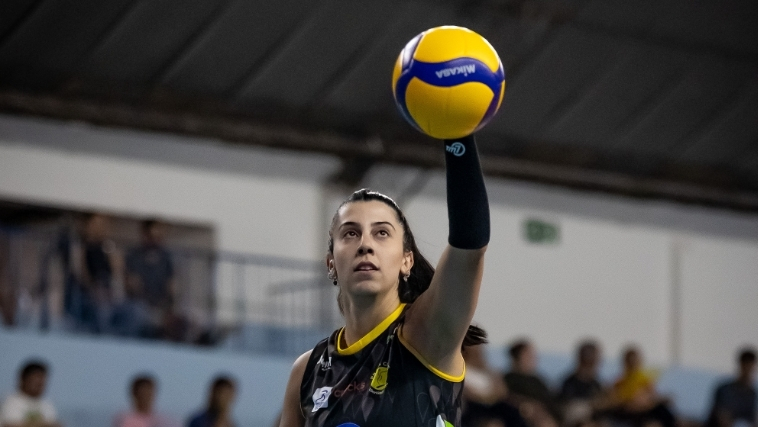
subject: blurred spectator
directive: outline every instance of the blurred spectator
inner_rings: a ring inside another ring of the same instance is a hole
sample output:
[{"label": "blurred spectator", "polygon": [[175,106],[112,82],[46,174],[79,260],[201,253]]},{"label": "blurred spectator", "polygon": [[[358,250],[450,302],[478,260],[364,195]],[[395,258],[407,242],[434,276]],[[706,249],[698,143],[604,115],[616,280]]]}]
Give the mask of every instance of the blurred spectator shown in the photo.
[{"label": "blurred spectator", "polygon": [[467,427],[526,427],[526,422],[520,414],[516,406],[507,401],[507,389],[500,375],[489,367],[484,354],[484,348],[481,346],[464,347],[462,352],[466,365],[466,380],[463,391],[464,409],[462,420],[462,424]]},{"label": "blurred spectator", "polygon": [[215,379],[212,384],[209,395],[208,405],[207,409],[193,416],[188,423],[188,427],[234,427],[235,425],[231,417],[231,411],[236,393],[236,388],[234,382],[230,378],[222,376]]},{"label": "blurred spectator", "polygon": [[48,371],[47,367],[43,362],[33,361],[25,364],[21,370],[19,377],[18,392],[7,397],[0,408],[0,426],[5,427],[60,427],[54,406],[47,400],[42,398],[45,391]]},{"label": "blurred spectator", "polygon": [[131,394],[133,409],[132,411],[117,415],[114,423],[114,427],[177,427],[180,425],[167,417],[157,414],[154,410],[154,405],[156,389],[156,384],[154,379],[149,376],[138,376],[132,381],[131,388]]},{"label": "blurred spectator", "polygon": [[161,308],[169,306],[174,303],[173,274],[174,276],[173,266],[169,252],[164,248],[163,243],[165,232],[163,224],[155,220],[145,220],[141,226],[141,245],[131,251],[126,257],[127,279],[127,285],[132,295],[145,301],[152,308]]},{"label": "blurred spectator", "polygon": [[181,326],[177,326],[178,321],[173,311],[174,297],[175,293],[173,276],[174,272],[170,254],[163,246],[164,225],[155,220],[145,220],[141,226],[141,245],[129,252],[126,258],[126,301],[114,313],[114,326],[118,333],[125,335],[136,335],[145,337],[182,339]]},{"label": "blurred spectator", "polygon": [[[514,397],[525,401],[528,409],[525,418],[543,419],[536,414],[543,413],[551,419],[553,425],[560,421],[560,412],[551,392],[546,384],[536,373],[537,363],[537,358],[534,346],[527,340],[523,339],[515,342],[511,345],[508,352],[511,362],[510,371],[503,376],[509,392]],[[551,424],[546,419],[539,423],[545,425]],[[536,412],[534,416],[528,415],[532,412]],[[524,414],[524,407],[522,403],[521,408]]]},{"label": "blurred spectator", "polygon": [[757,426],[756,414],[758,410],[758,399],[754,382],[756,363],[756,355],[755,350],[746,348],[740,351],[738,358],[738,375],[734,380],[723,383],[716,388],[713,401],[713,406],[706,427],[729,427],[741,422],[745,425]]},{"label": "blurred spectator", "polygon": [[624,371],[622,375],[614,384],[612,398],[616,408],[613,412],[613,417],[619,420],[629,422],[636,426],[642,426],[655,421],[664,427],[674,427],[676,420],[668,405],[668,400],[658,395],[655,386],[655,379],[653,373],[644,371],[642,356],[639,350],[634,347],[628,347],[623,354],[623,361]]},{"label": "blurred spectator", "polygon": [[598,379],[598,370],[601,359],[601,351],[599,345],[594,341],[583,341],[578,347],[576,355],[576,366],[574,372],[564,379],[558,397],[563,406],[563,417],[565,426],[584,426],[593,422],[595,411],[604,406],[605,394],[602,386]]},{"label": "blurred spectator", "polygon": [[90,332],[99,333],[107,332],[110,318],[112,298],[113,258],[113,249],[114,245],[106,240],[108,232],[108,218],[100,214],[91,214],[85,220],[82,236],[83,243],[82,248],[82,270],[79,282],[79,296],[81,300],[81,310],[79,314],[79,325]]},{"label": "blurred spectator", "polygon": [[8,266],[9,254],[8,239],[4,230],[0,229],[0,320],[4,326],[12,326],[14,323],[16,308],[16,298],[14,290],[9,279],[9,264]]}]

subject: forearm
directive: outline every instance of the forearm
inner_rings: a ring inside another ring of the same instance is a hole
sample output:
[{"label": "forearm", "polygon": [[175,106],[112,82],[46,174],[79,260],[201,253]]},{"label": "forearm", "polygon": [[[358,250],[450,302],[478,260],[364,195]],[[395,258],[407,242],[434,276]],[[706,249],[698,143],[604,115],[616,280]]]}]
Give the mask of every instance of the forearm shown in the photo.
[{"label": "forearm", "polygon": [[461,249],[479,249],[484,247],[488,244],[490,237],[490,217],[488,200],[474,135],[454,140],[445,140],[445,149],[447,184],[447,201],[449,225],[449,232],[448,241],[451,246]]},{"label": "forearm", "polygon": [[430,286],[416,301],[407,316],[403,334],[416,349],[439,368],[448,366],[448,372],[457,372],[463,366],[460,357],[460,348],[466,334],[475,311],[483,272],[484,253],[490,237],[490,224],[488,200],[473,135],[462,139],[445,141],[447,180],[447,200],[449,224],[448,247],[443,251]]}]

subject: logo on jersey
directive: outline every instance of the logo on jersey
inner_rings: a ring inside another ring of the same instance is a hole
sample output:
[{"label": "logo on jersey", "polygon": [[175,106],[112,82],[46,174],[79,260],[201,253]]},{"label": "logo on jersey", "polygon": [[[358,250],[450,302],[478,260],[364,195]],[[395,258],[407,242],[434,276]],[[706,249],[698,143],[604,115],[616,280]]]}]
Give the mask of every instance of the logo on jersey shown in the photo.
[{"label": "logo on jersey", "polygon": [[371,378],[371,392],[378,394],[383,393],[387,386],[388,376],[388,372],[389,366],[379,366],[374,373]]},{"label": "logo on jersey", "polygon": [[312,412],[317,412],[319,409],[328,407],[328,400],[330,395],[332,391],[332,387],[322,387],[317,389],[312,396],[314,405]]},{"label": "logo on jersey", "polygon": [[436,420],[436,424],[435,427],[455,427],[451,423],[445,420],[444,421],[440,415],[439,414]]},{"label": "logo on jersey", "polygon": [[331,369],[332,363],[332,359],[330,355],[325,361],[323,354],[321,356],[317,363],[322,371],[326,371],[330,369]]},{"label": "logo on jersey", "polygon": [[341,389],[333,389],[333,393],[337,399],[349,393],[355,392],[362,393],[367,389],[367,385],[364,381],[359,383],[354,381],[346,386],[345,388]]}]

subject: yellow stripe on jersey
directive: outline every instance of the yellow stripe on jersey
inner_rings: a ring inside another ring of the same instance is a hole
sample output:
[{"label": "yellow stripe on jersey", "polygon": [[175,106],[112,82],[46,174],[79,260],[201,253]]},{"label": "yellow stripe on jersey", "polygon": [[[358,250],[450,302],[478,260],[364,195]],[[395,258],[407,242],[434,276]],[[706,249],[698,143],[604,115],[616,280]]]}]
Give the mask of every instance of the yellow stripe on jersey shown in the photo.
[{"label": "yellow stripe on jersey", "polygon": [[353,355],[365,347],[375,339],[383,332],[401,315],[406,304],[400,304],[397,309],[393,312],[372,330],[357,341],[346,348],[341,348],[342,340],[342,336],[344,332],[344,326],[338,333],[336,346],[338,355]]},{"label": "yellow stripe on jersey", "polygon": [[401,343],[430,371],[439,377],[445,380],[452,382],[460,382],[464,379],[466,370],[465,367],[465,361],[464,364],[463,371],[460,375],[456,376],[451,375],[443,372],[434,366],[430,363],[409,343],[402,337],[402,330],[398,333],[398,337]]}]

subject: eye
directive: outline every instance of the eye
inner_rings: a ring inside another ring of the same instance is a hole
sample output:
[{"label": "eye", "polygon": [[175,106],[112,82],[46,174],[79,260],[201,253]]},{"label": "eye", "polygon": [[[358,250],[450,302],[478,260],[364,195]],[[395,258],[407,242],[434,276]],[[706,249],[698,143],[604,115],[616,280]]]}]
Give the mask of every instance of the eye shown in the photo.
[{"label": "eye", "polygon": [[355,230],[347,230],[343,235],[343,237],[357,237],[358,234],[357,233]]},{"label": "eye", "polygon": [[386,230],[379,230],[377,233],[378,235],[386,237],[390,236],[390,233]]}]

